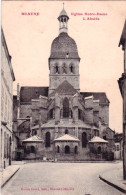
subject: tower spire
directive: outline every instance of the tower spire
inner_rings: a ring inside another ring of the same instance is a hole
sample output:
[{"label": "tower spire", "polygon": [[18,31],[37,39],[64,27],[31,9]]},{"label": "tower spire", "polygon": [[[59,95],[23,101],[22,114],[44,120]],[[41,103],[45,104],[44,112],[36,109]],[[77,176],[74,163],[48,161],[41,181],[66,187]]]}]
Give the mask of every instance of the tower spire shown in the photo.
[{"label": "tower spire", "polygon": [[66,34],[68,30],[67,25],[69,18],[65,10],[64,9],[64,2],[63,4],[63,8],[61,12],[60,13],[59,18],[58,16],[59,24],[59,33],[65,32]]}]

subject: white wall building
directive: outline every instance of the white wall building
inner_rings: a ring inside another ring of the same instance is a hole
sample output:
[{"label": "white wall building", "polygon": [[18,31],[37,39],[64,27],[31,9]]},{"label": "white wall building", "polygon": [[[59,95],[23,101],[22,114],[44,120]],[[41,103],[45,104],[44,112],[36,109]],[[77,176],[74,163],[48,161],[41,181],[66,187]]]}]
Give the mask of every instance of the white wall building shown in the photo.
[{"label": "white wall building", "polygon": [[12,150],[11,151],[12,145],[12,125],[13,107],[13,81],[15,81],[15,78],[13,70],[11,63],[11,57],[9,54],[9,53],[4,35],[3,30],[1,30],[1,39],[2,43],[1,50],[1,56],[2,60],[1,67],[1,168],[7,168],[5,167],[12,163],[11,162]]}]

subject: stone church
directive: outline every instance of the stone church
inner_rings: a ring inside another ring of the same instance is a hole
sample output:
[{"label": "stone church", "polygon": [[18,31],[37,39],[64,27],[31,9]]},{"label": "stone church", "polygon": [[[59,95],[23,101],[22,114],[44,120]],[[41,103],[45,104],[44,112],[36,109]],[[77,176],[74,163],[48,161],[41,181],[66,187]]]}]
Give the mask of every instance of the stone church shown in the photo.
[{"label": "stone church", "polygon": [[114,131],[109,128],[109,101],[105,93],[89,92],[80,92],[79,71],[79,65],[80,59],[76,43],[68,34],[68,22],[69,18],[66,12],[63,8],[58,18],[59,24],[59,35],[52,41],[51,50],[49,58],[49,87],[37,87],[27,86],[17,87],[17,96],[13,96],[14,112],[14,127],[15,133],[18,138],[18,146],[15,150],[17,160],[18,159],[43,159],[59,161],[72,161],[95,160],[113,160],[114,142]]}]

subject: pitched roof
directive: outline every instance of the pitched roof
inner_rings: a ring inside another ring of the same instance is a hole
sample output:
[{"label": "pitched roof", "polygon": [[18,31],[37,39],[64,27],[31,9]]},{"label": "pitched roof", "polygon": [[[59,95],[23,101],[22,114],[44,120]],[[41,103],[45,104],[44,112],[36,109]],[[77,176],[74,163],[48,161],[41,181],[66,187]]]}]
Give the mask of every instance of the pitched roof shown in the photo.
[{"label": "pitched roof", "polygon": [[111,127],[107,127],[102,130],[104,131],[106,130],[111,131],[115,134],[115,131],[110,128]]},{"label": "pitched roof", "polygon": [[80,140],[76,137],[74,137],[68,134],[66,134],[58,138],[54,139],[54,141],[70,141],[79,142]]},{"label": "pitched roof", "polygon": [[31,128],[32,130],[35,129],[39,129],[39,125],[36,125]]},{"label": "pitched roof", "polygon": [[[73,123],[72,120],[71,118],[71,120],[69,119],[70,120],[65,119],[61,119],[57,126],[60,128],[61,127],[72,128],[76,127],[88,129],[94,128],[92,129],[99,129],[97,127],[93,126],[91,126],[91,125],[84,122],[80,120],[79,119],[78,124]],[[43,123],[41,126],[42,129],[47,128],[54,128],[55,126],[55,120],[50,120],[46,123]]]},{"label": "pitched roof", "polygon": [[22,141],[23,142],[42,142],[43,140],[39,137],[35,135],[31,137]]},{"label": "pitched roof", "polygon": [[31,99],[38,99],[40,95],[45,96],[47,97],[48,95],[48,87],[39,87],[27,86],[23,86],[22,88],[21,86],[20,95],[20,101],[23,102],[31,102]]},{"label": "pitched roof", "polygon": [[90,143],[107,143],[109,142],[97,136],[93,137],[89,142]]},{"label": "pitched roof", "polygon": [[60,13],[60,14],[58,18],[59,20],[59,17],[64,16],[67,16],[69,18],[64,8],[63,8],[61,12]]},{"label": "pitched roof", "polygon": [[73,95],[77,93],[77,90],[66,80],[64,81],[55,89],[56,90],[49,95],[54,95],[56,93],[60,94],[63,95],[61,94],[69,95]]},{"label": "pitched roof", "polygon": [[83,97],[84,98],[89,96],[93,96],[94,98],[94,100],[99,100],[100,102],[98,103],[102,104],[106,104],[110,103],[110,102],[107,97],[105,92],[80,92],[80,93]]}]

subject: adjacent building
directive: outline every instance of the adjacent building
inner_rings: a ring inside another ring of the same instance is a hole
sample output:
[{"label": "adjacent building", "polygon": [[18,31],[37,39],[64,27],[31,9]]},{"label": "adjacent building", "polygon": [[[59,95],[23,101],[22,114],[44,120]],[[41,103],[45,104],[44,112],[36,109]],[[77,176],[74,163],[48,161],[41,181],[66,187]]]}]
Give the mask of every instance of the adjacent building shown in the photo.
[{"label": "adjacent building", "polygon": [[114,139],[113,139],[115,132],[109,128],[109,101],[105,92],[100,93],[92,92],[80,92],[79,69],[80,58],[75,40],[68,35],[68,22],[69,18],[65,10],[63,9],[58,17],[59,25],[59,34],[52,42],[50,55],[48,60],[49,62],[49,87],[36,87],[24,86],[18,87],[18,92],[17,97],[14,97],[15,104],[14,109],[16,119],[14,119],[16,134],[19,138],[19,146],[17,152],[18,159],[52,159],[61,161],[88,160],[100,160],[104,159],[109,160],[114,160]]},{"label": "adjacent building", "polygon": [[12,154],[12,132],[13,134],[12,127],[13,108],[13,81],[15,81],[15,78],[11,62],[11,57],[8,50],[3,30],[1,30],[1,39],[2,43],[1,50],[1,56],[2,60],[1,67],[1,168],[7,168],[5,167],[11,164]]},{"label": "adjacent building", "polygon": [[125,180],[126,178],[126,20],[124,26],[122,33],[119,44],[119,46],[122,45],[122,49],[124,52],[124,73],[123,71],[122,76],[121,79],[120,77],[118,81],[120,90],[123,100],[123,175]]},{"label": "adjacent building", "polygon": [[116,133],[114,137],[115,145],[114,159],[117,160],[122,160],[123,158],[123,134],[121,133]]}]

